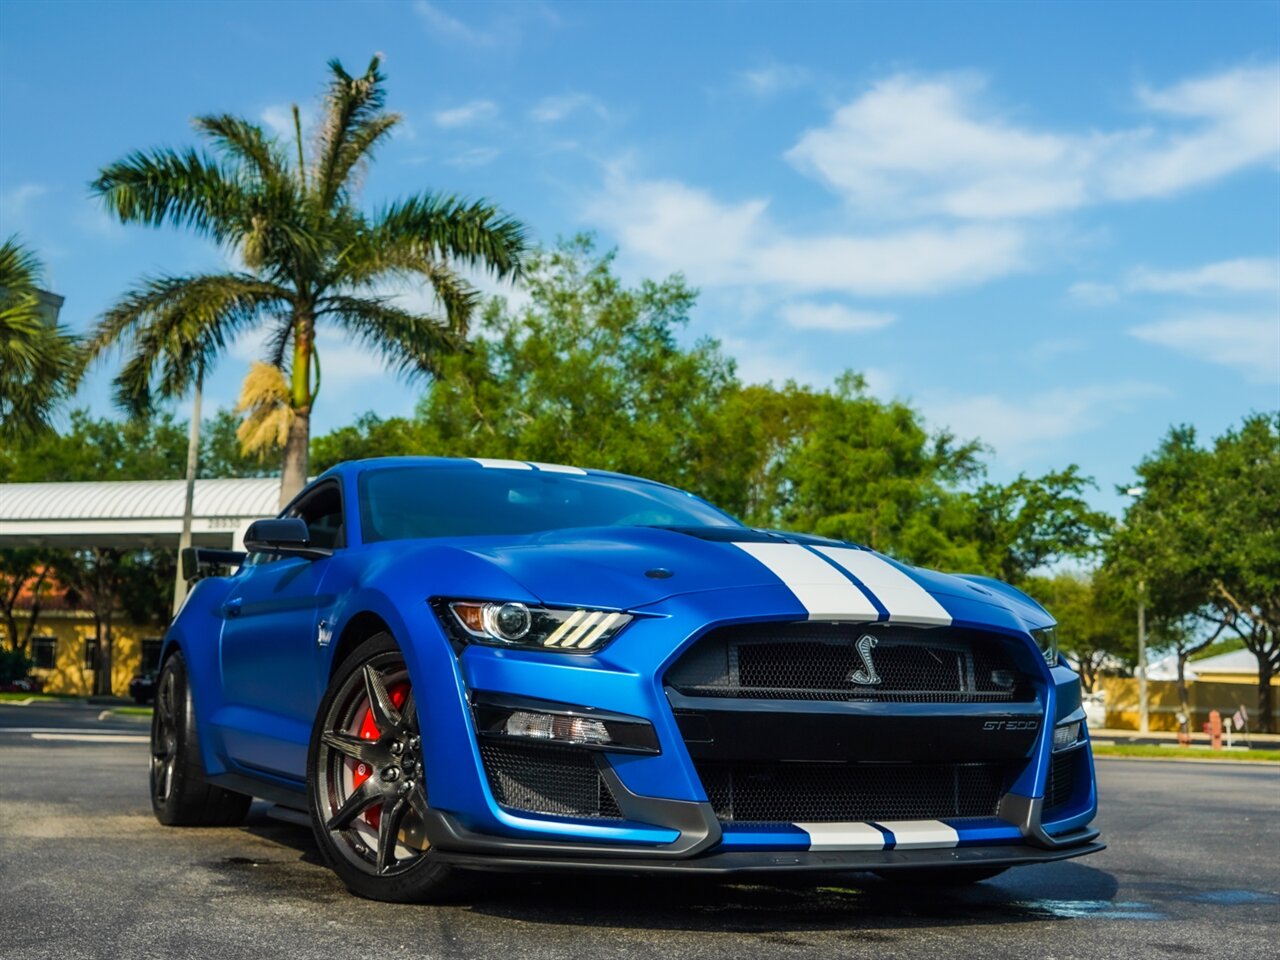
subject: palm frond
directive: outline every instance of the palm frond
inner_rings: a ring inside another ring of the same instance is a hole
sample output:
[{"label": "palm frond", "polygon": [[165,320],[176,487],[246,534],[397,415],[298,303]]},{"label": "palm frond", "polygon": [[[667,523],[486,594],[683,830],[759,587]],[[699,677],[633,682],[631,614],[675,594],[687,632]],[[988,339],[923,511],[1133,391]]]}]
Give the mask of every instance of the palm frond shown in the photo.
[{"label": "palm frond", "polygon": [[381,113],[385,103],[384,75],[379,72],[380,60],[375,55],[363,76],[356,78],[347,73],[337,59],[330,61],[329,66],[333,76],[325,96],[325,117],[318,136],[315,184],[322,209],[329,209],[343,194],[348,175],[363,156],[399,121],[399,116]]},{"label": "palm frond", "polygon": [[212,141],[229,153],[247,163],[264,182],[288,177],[288,161],[272,137],[267,136],[260,126],[251,123],[242,118],[227,114],[201,116],[194,119],[194,125]]},{"label": "palm frond", "polygon": [[372,219],[364,241],[370,247],[416,249],[422,258],[437,261],[450,261],[490,272],[499,277],[512,278],[519,277],[528,243],[525,229],[521,223],[484,200],[466,200],[450,195],[423,194],[383,207]]},{"label": "palm frond", "polygon": [[74,392],[83,365],[78,338],[70,334],[65,327],[50,323],[42,311],[38,287],[41,271],[39,259],[12,236],[0,246],[0,438],[12,441],[22,440],[48,429],[50,417],[56,405]]},{"label": "palm frond", "polygon": [[150,152],[136,151],[124,159],[105,167],[90,188],[123,223],[141,223],[156,227],[166,223],[190,228],[221,243],[236,238],[241,228],[246,189],[235,172],[196,150],[180,152],[169,149],[158,149]]},{"label": "palm frond", "polygon": [[331,294],[318,304],[317,318],[328,317],[346,330],[357,341],[380,355],[389,367],[402,376],[434,375],[439,373],[441,358],[465,348],[465,340],[444,320],[413,313],[396,306],[384,298],[365,298]]},{"label": "palm frond", "polygon": [[207,370],[240,332],[260,320],[264,312],[284,306],[292,299],[292,292],[247,273],[155,278],[127,294],[104,315],[88,341],[89,357],[95,358],[116,345],[125,349],[129,356],[115,382],[117,403],[137,415],[151,410],[154,396],[173,398],[185,393],[201,370]]}]

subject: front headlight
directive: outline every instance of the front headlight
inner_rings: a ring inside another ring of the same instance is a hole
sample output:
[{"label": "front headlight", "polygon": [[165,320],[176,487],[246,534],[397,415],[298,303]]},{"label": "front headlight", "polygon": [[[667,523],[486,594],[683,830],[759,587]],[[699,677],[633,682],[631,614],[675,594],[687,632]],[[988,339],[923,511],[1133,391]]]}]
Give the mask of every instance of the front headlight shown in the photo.
[{"label": "front headlight", "polygon": [[1049,666],[1056,666],[1058,661],[1058,646],[1056,634],[1056,626],[1050,626],[1030,631],[1032,636]]},{"label": "front headlight", "polygon": [[611,641],[632,619],[631,615],[615,611],[586,608],[555,608],[527,605],[518,601],[436,600],[433,606],[445,629],[455,640],[502,646],[573,653],[595,652]]}]

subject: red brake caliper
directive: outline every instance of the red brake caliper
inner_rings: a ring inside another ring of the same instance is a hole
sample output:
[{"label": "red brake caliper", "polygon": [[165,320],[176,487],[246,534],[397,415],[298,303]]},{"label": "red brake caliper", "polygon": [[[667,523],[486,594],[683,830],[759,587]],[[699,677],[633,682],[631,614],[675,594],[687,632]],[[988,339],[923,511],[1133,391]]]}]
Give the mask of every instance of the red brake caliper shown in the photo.
[{"label": "red brake caliper", "polygon": [[[357,736],[363,739],[378,739],[380,733],[373,719],[372,712],[366,705]],[[364,762],[350,761],[354,764],[353,777],[353,789],[357,789],[372,775],[373,770]],[[390,687],[388,693],[395,707],[399,709],[406,699],[410,686],[405,680]],[[364,813],[364,820],[377,830],[380,823],[380,807],[374,806]]]}]

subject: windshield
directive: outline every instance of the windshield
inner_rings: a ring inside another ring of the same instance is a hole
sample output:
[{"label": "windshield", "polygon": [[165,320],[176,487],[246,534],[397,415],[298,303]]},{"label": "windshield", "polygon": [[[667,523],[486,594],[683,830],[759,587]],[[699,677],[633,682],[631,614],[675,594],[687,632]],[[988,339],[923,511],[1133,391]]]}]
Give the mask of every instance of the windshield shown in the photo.
[{"label": "windshield", "polygon": [[734,519],[687,493],[655,484],[623,478],[526,470],[405,467],[363,471],[357,485],[364,542],[420,538],[526,534],[562,528],[603,526],[740,526]]}]

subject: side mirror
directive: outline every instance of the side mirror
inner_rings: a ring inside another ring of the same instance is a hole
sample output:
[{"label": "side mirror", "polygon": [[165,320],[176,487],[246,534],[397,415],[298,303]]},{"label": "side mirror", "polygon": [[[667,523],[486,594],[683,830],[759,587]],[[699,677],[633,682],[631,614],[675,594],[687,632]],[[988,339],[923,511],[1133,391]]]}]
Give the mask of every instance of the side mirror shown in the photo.
[{"label": "side mirror", "polygon": [[314,559],[332,556],[332,550],[311,546],[307,524],[301,518],[260,519],[250,525],[244,537],[244,546],[250,552],[304,557]]}]

